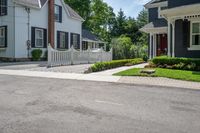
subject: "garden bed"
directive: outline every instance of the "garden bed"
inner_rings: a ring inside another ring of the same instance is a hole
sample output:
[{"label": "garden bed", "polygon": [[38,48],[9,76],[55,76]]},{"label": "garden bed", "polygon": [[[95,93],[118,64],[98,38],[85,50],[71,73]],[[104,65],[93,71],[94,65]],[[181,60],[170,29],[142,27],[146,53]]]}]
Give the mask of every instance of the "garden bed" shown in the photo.
[{"label": "garden bed", "polygon": [[120,60],[116,60],[108,62],[95,63],[94,65],[90,67],[86,73],[95,72],[102,71],[115,68],[125,66],[130,66],[139,64],[144,63],[144,60],[140,58],[137,58],[135,59]]}]

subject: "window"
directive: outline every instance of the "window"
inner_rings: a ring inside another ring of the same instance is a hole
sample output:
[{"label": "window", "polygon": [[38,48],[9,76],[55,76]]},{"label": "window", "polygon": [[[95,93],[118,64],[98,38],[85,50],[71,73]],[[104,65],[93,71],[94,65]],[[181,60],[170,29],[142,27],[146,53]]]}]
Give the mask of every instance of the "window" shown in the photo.
[{"label": "window", "polygon": [[65,49],[66,47],[66,42],[67,44],[66,39],[66,33],[62,32],[60,32],[60,43],[59,41],[60,45],[59,44],[60,47],[59,48]]},{"label": "window", "polygon": [[73,40],[72,44],[76,50],[77,48],[78,50],[78,35],[77,34],[73,34],[72,38],[73,37],[72,41]]},{"label": "window", "polygon": [[6,47],[6,27],[0,27],[0,48]]},{"label": "window", "polygon": [[192,42],[192,46],[200,46],[200,22],[194,22],[196,23],[192,23],[192,36],[191,40]]},{"label": "window", "polygon": [[35,47],[44,47],[44,33],[43,29],[35,29]]},{"label": "window", "polygon": [[0,16],[8,15],[7,14],[7,0],[0,0]]},{"label": "window", "polygon": [[62,7],[57,5],[55,5],[54,9],[55,7],[54,11],[55,9],[55,21],[58,22],[62,22]]}]

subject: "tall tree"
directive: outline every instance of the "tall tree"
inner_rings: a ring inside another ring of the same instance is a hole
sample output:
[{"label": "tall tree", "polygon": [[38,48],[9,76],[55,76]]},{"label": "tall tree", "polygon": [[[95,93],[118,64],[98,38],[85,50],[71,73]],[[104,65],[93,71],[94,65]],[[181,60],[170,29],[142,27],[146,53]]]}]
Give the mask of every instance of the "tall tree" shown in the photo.
[{"label": "tall tree", "polygon": [[65,0],[65,2],[77,12],[85,21],[87,21],[90,15],[91,11],[90,4],[91,6],[91,0]]},{"label": "tall tree", "polygon": [[120,12],[119,10],[118,14],[116,18],[116,22],[115,20],[114,24],[112,32],[112,35],[115,36],[119,36],[125,33],[126,21],[126,17],[122,9],[120,9]]}]

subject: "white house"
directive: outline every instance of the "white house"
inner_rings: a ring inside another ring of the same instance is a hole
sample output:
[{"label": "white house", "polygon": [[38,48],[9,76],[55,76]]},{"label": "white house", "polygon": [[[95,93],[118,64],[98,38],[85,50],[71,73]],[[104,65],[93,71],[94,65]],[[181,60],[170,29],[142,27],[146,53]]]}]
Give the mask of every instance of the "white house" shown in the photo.
[{"label": "white house", "polygon": [[82,23],[84,20],[72,9],[68,5],[64,3],[64,0],[0,0],[0,59],[8,59],[17,60],[26,59],[30,57],[31,50],[36,49],[42,49],[45,53],[47,46],[49,42],[54,48],[59,49],[67,49],[73,45],[77,49],[82,49],[82,41],[80,41],[82,36]]}]

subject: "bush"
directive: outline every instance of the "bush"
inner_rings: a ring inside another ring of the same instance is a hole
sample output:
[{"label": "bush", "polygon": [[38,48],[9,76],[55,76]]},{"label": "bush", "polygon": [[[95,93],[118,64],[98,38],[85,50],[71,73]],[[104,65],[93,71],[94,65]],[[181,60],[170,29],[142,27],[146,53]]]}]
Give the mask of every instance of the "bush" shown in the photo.
[{"label": "bush", "polygon": [[37,61],[41,59],[42,53],[43,53],[41,49],[35,49],[31,52],[32,55],[32,59],[35,61]]},{"label": "bush", "polygon": [[200,59],[184,58],[175,58],[163,56],[161,57],[157,57],[153,59],[152,58],[152,63],[156,65],[157,67],[164,68],[178,69],[183,70],[195,70],[200,71],[199,67],[200,65]]},{"label": "bush", "polygon": [[127,65],[130,65],[128,66],[138,64],[145,62],[142,60],[144,59],[138,58],[134,59],[120,60],[110,61],[112,62],[107,62],[97,63],[93,65],[93,66],[89,68],[91,72],[103,71],[104,70],[115,68]]}]

